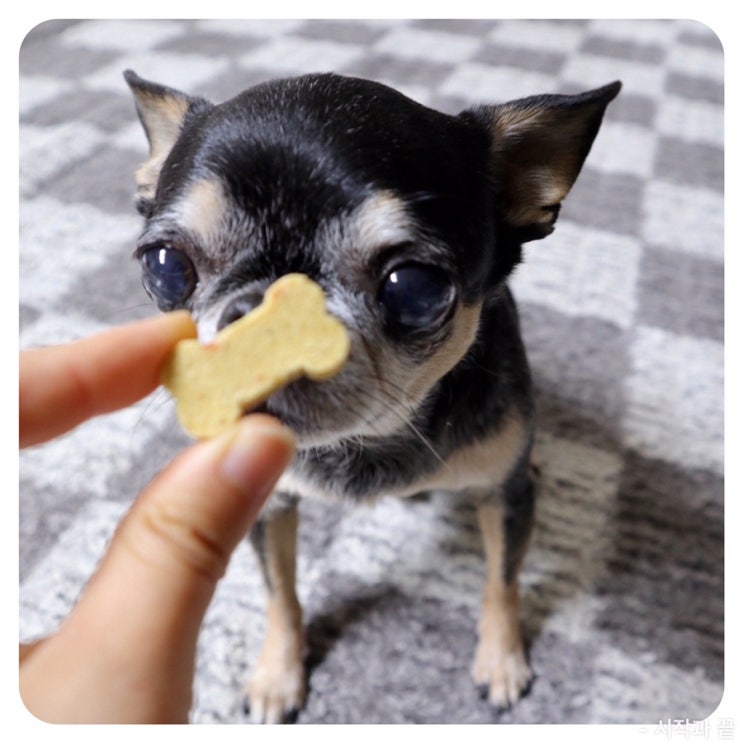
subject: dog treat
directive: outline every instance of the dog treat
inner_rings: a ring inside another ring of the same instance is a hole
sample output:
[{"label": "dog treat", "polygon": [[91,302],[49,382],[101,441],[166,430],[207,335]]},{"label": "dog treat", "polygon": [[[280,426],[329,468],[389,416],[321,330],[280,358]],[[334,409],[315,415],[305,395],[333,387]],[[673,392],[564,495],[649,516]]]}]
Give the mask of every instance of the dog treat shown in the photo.
[{"label": "dog treat", "polygon": [[162,381],[177,399],[177,416],[184,429],[196,438],[207,438],[218,434],[282,387],[303,376],[316,381],[324,381],[338,373],[349,355],[350,342],[344,326],[326,311],[324,294],[319,286],[303,274],[291,274],[281,278],[269,287],[261,304],[254,310],[222,330],[211,344],[204,345],[194,338],[179,342],[163,370]]}]

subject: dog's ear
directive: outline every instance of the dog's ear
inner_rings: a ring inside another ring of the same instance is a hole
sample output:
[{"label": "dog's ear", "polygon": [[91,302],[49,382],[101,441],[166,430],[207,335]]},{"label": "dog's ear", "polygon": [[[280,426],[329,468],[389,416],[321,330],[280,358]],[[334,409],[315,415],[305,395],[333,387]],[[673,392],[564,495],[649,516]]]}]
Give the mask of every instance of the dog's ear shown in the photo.
[{"label": "dog's ear", "polygon": [[545,237],[553,231],[561,203],[574,183],[589,152],[608,104],[619,92],[622,83],[615,82],[601,88],[577,95],[547,95],[531,97],[495,106],[480,107],[469,112],[488,127],[491,139],[491,170],[503,216],[515,231],[521,242]]},{"label": "dog's ear", "polygon": [[203,99],[189,96],[171,88],[145,80],[131,70],[126,70],[123,75],[134,95],[138,115],[146,134],[149,145],[149,158],[136,172],[137,194],[137,207],[145,216],[150,212],[154,197],[157,183],[163,164],[179,136],[183,124],[188,114],[195,109],[212,105]]}]

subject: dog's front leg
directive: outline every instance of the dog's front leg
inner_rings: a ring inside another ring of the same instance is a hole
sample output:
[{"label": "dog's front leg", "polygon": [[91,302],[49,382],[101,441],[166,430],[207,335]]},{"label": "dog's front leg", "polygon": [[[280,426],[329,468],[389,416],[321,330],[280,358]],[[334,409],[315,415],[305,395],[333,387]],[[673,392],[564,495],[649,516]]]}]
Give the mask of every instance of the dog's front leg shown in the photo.
[{"label": "dog's front leg", "polygon": [[253,721],[263,723],[279,723],[293,720],[304,702],[306,681],[303,661],[305,642],[301,609],[295,589],[298,511],[295,503],[261,517],[251,532],[250,539],[258,558],[267,592],[267,606],[266,629],[262,650],[246,688],[246,702]]},{"label": "dog's front leg", "polygon": [[519,622],[519,597],[518,574],[526,549],[532,525],[534,505],[534,492],[530,474],[525,472],[513,478],[504,486],[502,498],[489,498],[478,504],[478,518],[483,540],[487,565],[487,570],[479,629],[479,641],[472,670],[473,679],[494,706],[501,711],[507,709],[527,691],[534,677],[526,657]]}]

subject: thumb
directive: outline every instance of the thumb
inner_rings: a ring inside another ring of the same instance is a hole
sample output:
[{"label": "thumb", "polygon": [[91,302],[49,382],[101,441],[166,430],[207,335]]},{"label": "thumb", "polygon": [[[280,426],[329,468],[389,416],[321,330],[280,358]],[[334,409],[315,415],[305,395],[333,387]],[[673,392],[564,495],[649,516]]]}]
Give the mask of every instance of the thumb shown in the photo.
[{"label": "thumb", "polygon": [[217,583],[226,569],[231,553],[252,525],[262,505],[294,453],[293,435],[270,416],[254,415],[243,419],[232,430],[218,438],[191,446],[156,477],[142,493],[120,525],[103,560],[75,607],[46,651],[57,665],[75,664],[75,654],[82,647],[95,648],[94,656],[75,678],[80,690],[92,689],[96,697],[103,691],[115,709],[95,711],[96,719],[117,719],[122,713],[117,700],[141,695],[133,707],[153,716],[161,713],[150,710],[159,697],[165,697],[184,715],[189,706],[198,633]]},{"label": "thumb", "polygon": [[[149,580],[167,580],[172,589],[187,590],[193,582],[203,582],[208,586],[215,584],[223,575],[232,552],[251,527],[260,509],[293,455],[294,439],[290,431],[268,416],[254,415],[243,419],[223,436],[194,445],[159,474],[140,496],[114,537],[107,560],[138,561],[145,566]],[[109,568],[104,562],[101,573]]]},{"label": "thumb", "polygon": [[218,581],[224,573],[232,552],[251,527],[261,507],[293,455],[294,443],[292,434],[271,417],[257,415],[243,419],[229,432],[217,438],[194,445],[163,470],[142,493],[116,532],[109,549],[86,593],[94,600],[99,589],[106,594],[125,585],[137,585],[137,606],[128,605],[128,613],[154,611],[159,621],[165,623],[165,615],[170,614],[182,624],[185,614],[196,615],[199,625]]}]

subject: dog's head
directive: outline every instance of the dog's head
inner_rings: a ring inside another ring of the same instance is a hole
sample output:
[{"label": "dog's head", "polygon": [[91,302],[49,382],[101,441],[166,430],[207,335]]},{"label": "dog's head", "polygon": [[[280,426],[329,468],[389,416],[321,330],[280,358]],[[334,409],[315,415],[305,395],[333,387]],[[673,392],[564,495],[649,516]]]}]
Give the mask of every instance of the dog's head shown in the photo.
[{"label": "dog's head", "polygon": [[147,220],[137,250],[147,291],[163,311],[185,307],[193,313],[204,341],[258,304],[268,284],[292,271],[307,274],[325,290],[329,311],[343,322],[351,335],[350,361],[336,379],[319,385],[302,379],[269,398],[266,408],[296,430],[302,446],[328,444],[349,436],[385,436],[404,426],[440,379],[464,358],[476,338],[482,309],[521,258],[521,243],[550,234],[562,202],[577,177],[608,105],[620,89],[618,83],[577,96],[539,96],[496,106],[478,107],[454,117],[433,111],[378,83],[333,75],[313,75],[257,85],[219,106],[126,73],[150,146],[149,158],[137,173],[138,207]]}]

